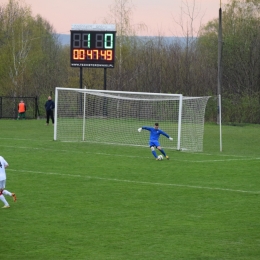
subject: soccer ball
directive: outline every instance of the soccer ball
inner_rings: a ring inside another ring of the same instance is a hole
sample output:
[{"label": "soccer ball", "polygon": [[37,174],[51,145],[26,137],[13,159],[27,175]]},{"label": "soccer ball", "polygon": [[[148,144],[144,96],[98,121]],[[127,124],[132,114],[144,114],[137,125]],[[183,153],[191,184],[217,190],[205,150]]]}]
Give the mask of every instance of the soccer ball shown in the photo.
[{"label": "soccer ball", "polygon": [[159,155],[158,158],[158,160],[163,160],[163,156],[161,155]]}]

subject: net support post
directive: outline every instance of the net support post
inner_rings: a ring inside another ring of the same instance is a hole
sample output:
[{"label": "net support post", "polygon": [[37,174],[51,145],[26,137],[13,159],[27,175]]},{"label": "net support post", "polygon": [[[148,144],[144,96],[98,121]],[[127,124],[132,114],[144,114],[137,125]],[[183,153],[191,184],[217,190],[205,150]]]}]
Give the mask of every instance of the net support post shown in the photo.
[{"label": "net support post", "polygon": [[57,116],[58,112],[57,114],[58,104],[58,88],[56,88],[55,91],[55,102],[54,117],[54,139],[56,142],[57,138]]},{"label": "net support post", "polygon": [[177,146],[177,150],[180,150],[181,148],[181,132],[182,116],[182,105],[183,101],[182,103],[183,96],[181,94],[179,97],[179,108],[178,123],[178,135]]},{"label": "net support post", "polygon": [[[82,132],[83,130],[82,137],[82,141],[85,141],[85,134],[86,120],[86,92],[85,91],[83,95],[84,95],[83,111],[83,127]],[[85,88],[86,90],[86,85]]]}]

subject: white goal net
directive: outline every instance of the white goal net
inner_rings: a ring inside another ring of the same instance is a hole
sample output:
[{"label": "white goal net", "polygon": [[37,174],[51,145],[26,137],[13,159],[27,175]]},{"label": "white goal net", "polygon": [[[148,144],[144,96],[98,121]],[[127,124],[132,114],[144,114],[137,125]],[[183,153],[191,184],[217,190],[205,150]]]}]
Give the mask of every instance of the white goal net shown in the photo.
[{"label": "white goal net", "polygon": [[132,92],[80,89],[63,88],[56,88],[55,95],[55,113],[54,140],[67,141],[78,141],[124,145],[143,146],[148,146],[149,136],[149,131],[138,132],[137,129],[143,126],[153,126],[158,121],[160,130],[161,129],[173,138],[173,143],[163,136],[159,139],[162,147],[180,150],[195,151],[203,151],[204,118],[206,105],[209,97],[186,97],[179,94],[171,94]]}]

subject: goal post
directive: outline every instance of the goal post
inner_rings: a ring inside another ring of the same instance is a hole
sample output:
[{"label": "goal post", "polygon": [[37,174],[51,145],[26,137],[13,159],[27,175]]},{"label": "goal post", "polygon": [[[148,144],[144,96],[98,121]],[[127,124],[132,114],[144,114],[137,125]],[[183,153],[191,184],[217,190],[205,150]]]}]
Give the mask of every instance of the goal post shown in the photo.
[{"label": "goal post", "polygon": [[209,97],[186,97],[180,94],[172,94],[117,91],[85,89],[63,88],[57,87],[55,91],[55,111],[54,140],[65,141],[79,141],[95,143],[100,143],[137,146],[147,146],[149,139],[149,132],[145,131],[140,133],[136,130],[143,126],[153,126],[155,122],[159,122],[159,128],[166,132],[173,138],[173,143],[169,139],[161,136],[160,141],[162,147],[171,149],[192,151],[190,152],[203,151],[204,120],[206,105]]}]

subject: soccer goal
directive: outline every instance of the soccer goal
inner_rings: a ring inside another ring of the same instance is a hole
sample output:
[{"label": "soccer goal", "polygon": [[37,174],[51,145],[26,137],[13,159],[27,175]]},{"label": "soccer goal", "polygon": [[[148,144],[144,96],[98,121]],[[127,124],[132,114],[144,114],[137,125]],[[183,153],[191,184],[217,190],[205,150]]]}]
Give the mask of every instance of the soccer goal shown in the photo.
[{"label": "soccer goal", "polygon": [[55,95],[55,113],[54,140],[67,141],[81,141],[95,143],[100,143],[137,146],[148,146],[149,136],[149,131],[138,132],[137,129],[143,126],[154,126],[155,121],[159,123],[159,128],[166,132],[173,138],[173,142],[161,135],[160,142],[162,147],[194,152],[203,150],[204,118],[206,105],[209,97],[186,97],[180,94],[171,94],[117,91],[65,88],[56,88]]}]

